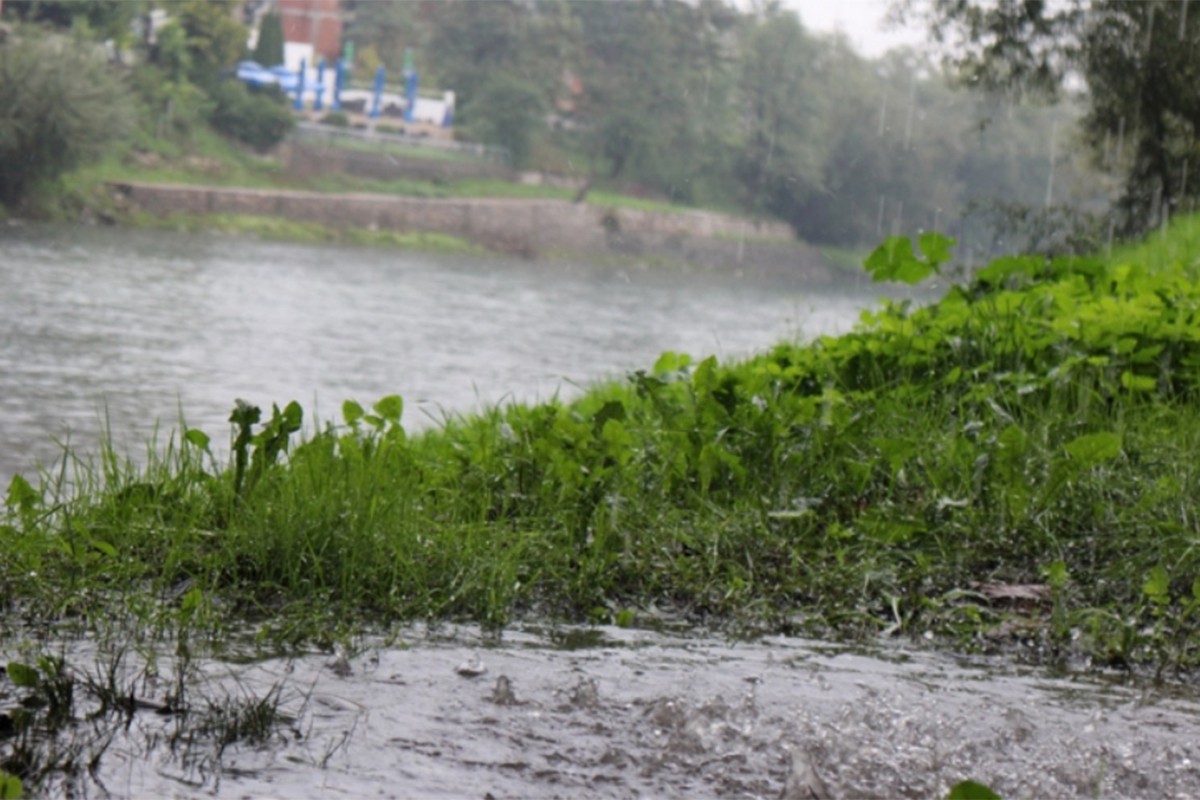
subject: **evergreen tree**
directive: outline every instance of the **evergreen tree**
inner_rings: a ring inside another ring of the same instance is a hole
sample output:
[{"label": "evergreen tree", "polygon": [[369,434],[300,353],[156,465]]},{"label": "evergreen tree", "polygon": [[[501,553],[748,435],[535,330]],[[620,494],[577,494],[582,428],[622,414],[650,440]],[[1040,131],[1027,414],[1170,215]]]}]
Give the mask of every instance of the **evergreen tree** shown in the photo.
[{"label": "evergreen tree", "polygon": [[259,64],[269,67],[284,64],[284,40],[281,15],[274,11],[266,13],[261,22],[258,39],[253,54],[253,59]]}]

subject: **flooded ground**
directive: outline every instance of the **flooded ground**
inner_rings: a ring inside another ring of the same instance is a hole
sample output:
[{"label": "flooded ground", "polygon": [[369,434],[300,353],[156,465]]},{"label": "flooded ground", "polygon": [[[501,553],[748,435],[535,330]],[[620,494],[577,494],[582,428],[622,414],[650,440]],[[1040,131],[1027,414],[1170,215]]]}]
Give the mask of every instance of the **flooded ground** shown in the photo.
[{"label": "flooded ground", "polygon": [[[1124,684],[1115,677],[1064,675],[887,646],[866,650],[774,637],[749,643],[612,628],[511,631],[492,639],[469,629],[409,630],[396,645],[363,648],[360,653],[201,664],[195,691],[210,697],[264,696],[278,685],[288,722],[265,746],[232,745],[218,758],[211,742],[168,748],[172,719],[146,711],[115,735],[95,776],[94,792],[116,796],[279,798],[309,797],[448,798],[680,798],[941,797],[960,779],[980,780],[1007,797],[1200,797],[1200,698],[1190,688]],[[158,662],[159,681],[141,682],[149,696],[170,691],[170,662]]]}]

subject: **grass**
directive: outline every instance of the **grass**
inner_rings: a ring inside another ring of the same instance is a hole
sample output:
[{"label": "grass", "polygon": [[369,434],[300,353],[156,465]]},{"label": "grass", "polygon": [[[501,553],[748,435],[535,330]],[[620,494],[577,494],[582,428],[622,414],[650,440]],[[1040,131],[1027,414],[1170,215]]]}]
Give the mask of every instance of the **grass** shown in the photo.
[{"label": "grass", "polygon": [[[498,407],[411,437],[401,425],[402,398],[387,397],[368,409],[348,400],[340,420],[304,426],[302,408],[235,409],[236,439],[227,465],[212,457],[210,433],[187,429],[138,468],[107,448],[91,460],[71,451],[56,472],[12,480],[0,528],[0,604],[34,619],[101,619],[117,608],[175,624],[186,608],[189,625],[261,624],[268,635],[303,639],[402,619],[462,619],[501,627],[516,617],[632,622],[653,609],[741,630],[838,636],[930,635],[955,648],[1005,649],[1024,642],[1046,659],[1088,658],[1109,665],[1191,668],[1200,660],[1200,538],[1196,510],[1200,437],[1200,289],[1192,266],[1176,263],[1149,270],[1124,261],[1011,259],[1000,260],[928,307],[888,304],[844,336],[780,346],[748,361],[726,364],[670,353],[621,382],[598,386],[574,402]],[[1017,609],[989,599],[988,585],[1043,586],[1045,604]]]},{"label": "grass", "polygon": [[221,213],[215,214],[173,214],[160,216],[139,212],[130,217],[138,226],[184,231],[212,231],[232,235],[250,236],[270,240],[310,243],[341,243],[372,246],[387,246],[447,253],[484,253],[484,248],[452,235],[433,232],[405,232],[354,227],[344,229],[313,222],[296,221],[280,217]]}]

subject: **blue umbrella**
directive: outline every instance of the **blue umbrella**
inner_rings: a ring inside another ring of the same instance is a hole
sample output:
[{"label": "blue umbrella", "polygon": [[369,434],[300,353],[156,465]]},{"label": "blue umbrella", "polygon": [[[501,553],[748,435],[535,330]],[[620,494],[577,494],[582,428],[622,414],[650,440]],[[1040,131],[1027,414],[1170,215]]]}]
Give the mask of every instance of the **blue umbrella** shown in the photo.
[{"label": "blue umbrella", "polygon": [[296,95],[294,105],[294,109],[298,111],[303,109],[303,96],[305,88],[305,79],[307,63],[306,59],[302,59],[300,65],[298,84],[296,91]]},{"label": "blue umbrella", "polygon": [[341,106],[340,99],[340,95],[344,84],[345,78],[344,60],[339,58],[336,63],[336,72],[334,86],[333,99],[331,105],[331,110],[335,112],[340,111]]},{"label": "blue umbrella", "polygon": [[385,69],[381,64],[376,71],[374,86],[374,92],[372,108],[369,115],[372,120],[378,118],[380,113],[381,97],[385,80]]},{"label": "blue umbrella", "polygon": [[318,64],[317,82],[314,88],[315,94],[315,99],[314,110],[319,111],[323,110],[323,93],[325,89],[324,80],[324,76],[326,64],[323,58]]}]

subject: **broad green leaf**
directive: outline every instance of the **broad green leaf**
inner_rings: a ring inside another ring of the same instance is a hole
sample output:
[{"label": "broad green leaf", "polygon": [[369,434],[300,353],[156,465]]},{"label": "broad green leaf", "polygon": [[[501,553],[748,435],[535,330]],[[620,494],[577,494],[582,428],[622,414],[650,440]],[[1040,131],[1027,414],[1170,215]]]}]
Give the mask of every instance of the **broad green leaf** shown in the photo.
[{"label": "broad green leaf", "polygon": [[1067,444],[1066,449],[1070,457],[1086,466],[1093,466],[1117,457],[1121,453],[1122,440],[1119,434],[1108,432],[1102,432],[1093,434],[1086,434],[1078,437]]},{"label": "broad green leaf", "polygon": [[9,662],[7,665],[7,671],[9,678],[15,686],[29,688],[33,688],[38,685],[40,678],[38,671],[35,667],[18,662]]},{"label": "broad green leaf", "polygon": [[118,552],[116,548],[110,543],[101,539],[91,539],[91,546],[110,558],[117,558]]},{"label": "broad green leaf", "polygon": [[1157,381],[1152,377],[1136,375],[1128,370],[1122,373],[1120,380],[1123,387],[1131,391],[1154,391],[1157,387]]},{"label": "broad green leaf", "polygon": [[1001,800],[1001,796],[987,786],[971,780],[965,780],[953,785],[945,800]]},{"label": "broad green leaf", "polygon": [[1169,577],[1165,569],[1160,565],[1156,565],[1150,572],[1143,586],[1143,592],[1150,601],[1159,605],[1166,605],[1170,602],[1169,585]]},{"label": "broad green leaf", "polygon": [[345,400],[342,406],[343,417],[347,425],[354,427],[359,420],[363,418],[365,412],[361,405],[353,400]]},{"label": "broad green leaf", "polygon": [[0,800],[20,800],[23,792],[23,784],[19,778],[0,769]]},{"label": "broad green leaf", "polygon": [[593,424],[597,433],[603,429],[606,423],[610,420],[616,420],[620,421],[625,420],[627,415],[625,406],[620,400],[612,400],[605,403],[593,416]]},{"label": "broad green leaf", "polygon": [[381,418],[393,424],[399,424],[403,411],[403,401],[400,395],[393,394],[385,397],[373,405],[373,409]]},{"label": "broad green leaf", "polygon": [[182,597],[180,608],[182,613],[186,616],[190,617],[201,605],[203,601],[203,593],[199,587],[193,587]]},{"label": "broad green leaf", "polygon": [[189,428],[185,432],[183,437],[186,442],[202,450],[208,450],[210,443],[210,437],[201,430],[193,428]]},{"label": "broad green leaf", "polygon": [[935,231],[921,233],[918,239],[919,247],[929,265],[936,271],[940,271],[940,265],[949,261],[951,257],[950,248],[956,244],[956,240]]},{"label": "broad green leaf", "polygon": [[7,491],[6,500],[7,507],[11,509],[19,509],[26,512],[38,505],[42,498],[22,475],[16,474],[11,480]]},{"label": "broad green leaf", "polygon": [[917,283],[935,271],[933,266],[917,259],[913,252],[911,240],[904,236],[891,236],[866,259],[864,266],[875,282],[892,281],[899,281],[911,284]]},{"label": "broad green leaf", "polygon": [[295,400],[288,403],[283,412],[282,417],[282,430],[288,433],[296,432],[302,427],[303,415],[302,407]]},{"label": "broad green leaf", "polygon": [[1044,258],[1032,256],[1014,256],[999,258],[993,261],[987,266],[977,272],[975,276],[978,281],[992,285],[998,284],[1011,274],[1035,275],[1044,263]]},{"label": "broad green leaf", "polygon": [[261,418],[261,409],[241,399],[236,399],[234,408],[231,413],[229,421],[241,427],[248,427],[258,423]]},{"label": "broad green leaf", "polygon": [[1065,586],[1069,579],[1069,572],[1065,562],[1061,560],[1057,560],[1041,569],[1042,573],[1051,587],[1057,588],[1061,588]]},{"label": "broad green leaf", "polygon": [[686,354],[667,351],[662,353],[653,366],[653,374],[660,377],[670,373],[678,372],[687,368],[691,363],[691,358]]}]

